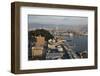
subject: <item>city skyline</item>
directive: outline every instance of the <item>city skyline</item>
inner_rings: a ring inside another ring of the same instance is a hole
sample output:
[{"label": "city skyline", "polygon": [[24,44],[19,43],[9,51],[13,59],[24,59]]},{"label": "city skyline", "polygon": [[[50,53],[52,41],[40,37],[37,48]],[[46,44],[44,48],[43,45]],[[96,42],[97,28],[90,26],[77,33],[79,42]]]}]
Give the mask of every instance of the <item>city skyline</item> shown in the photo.
[{"label": "city skyline", "polygon": [[31,30],[41,28],[46,28],[53,29],[57,27],[59,29],[65,29],[63,30],[67,29],[65,30],[69,29],[76,30],[84,29],[82,30],[87,30],[88,20],[88,18],[86,17],[70,16],[60,16],[46,15],[28,15],[28,30]]}]

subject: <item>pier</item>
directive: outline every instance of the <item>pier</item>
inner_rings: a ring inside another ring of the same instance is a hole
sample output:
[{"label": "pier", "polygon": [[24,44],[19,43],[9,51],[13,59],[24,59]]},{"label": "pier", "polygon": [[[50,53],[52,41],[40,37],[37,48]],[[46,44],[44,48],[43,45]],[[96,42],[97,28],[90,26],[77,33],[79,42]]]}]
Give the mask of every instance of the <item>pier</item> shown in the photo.
[{"label": "pier", "polygon": [[[50,49],[48,54],[47,52],[46,55],[46,59],[48,60],[52,59],[50,60],[59,59],[74,59],[79,58],[76,53],[75,53],[73,49],[69,48],[71,46],[69,44],[65,44],[61,42],[58,42],[52,45],[53,46],[53,49]],[[57,47],[54,48],[55,45]],[[58,46],[59,46],[59,47],[58,48]]]}]

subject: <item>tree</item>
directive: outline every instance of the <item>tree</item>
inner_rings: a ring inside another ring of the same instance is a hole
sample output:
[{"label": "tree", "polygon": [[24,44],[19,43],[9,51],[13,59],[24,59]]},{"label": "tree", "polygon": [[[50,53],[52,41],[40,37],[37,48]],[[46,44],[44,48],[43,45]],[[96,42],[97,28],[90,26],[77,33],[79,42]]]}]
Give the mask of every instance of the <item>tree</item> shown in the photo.
[{"label": "tree", "polygon": [[49,39],[53,39],[54,37],[50,32],[44,29],[37,29],[33,31],[32,34],[34,36],[38,36],[40,35],[46,38],[45,39],[47,42]]}]

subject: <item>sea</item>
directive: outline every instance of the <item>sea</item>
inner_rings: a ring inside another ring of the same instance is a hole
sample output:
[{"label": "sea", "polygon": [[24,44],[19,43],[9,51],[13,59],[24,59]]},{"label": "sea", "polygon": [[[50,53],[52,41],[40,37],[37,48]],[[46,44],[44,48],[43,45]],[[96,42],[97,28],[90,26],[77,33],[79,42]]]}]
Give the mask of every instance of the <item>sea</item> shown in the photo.
[{"label": "sea", "polygon": [[65,39],[65,43],[70,45],[71,47],[72,45],[71,49],[72,49],[76,52],[88,51],[88,36],[73,36],[71,37],[67,36],[63,39]]}]

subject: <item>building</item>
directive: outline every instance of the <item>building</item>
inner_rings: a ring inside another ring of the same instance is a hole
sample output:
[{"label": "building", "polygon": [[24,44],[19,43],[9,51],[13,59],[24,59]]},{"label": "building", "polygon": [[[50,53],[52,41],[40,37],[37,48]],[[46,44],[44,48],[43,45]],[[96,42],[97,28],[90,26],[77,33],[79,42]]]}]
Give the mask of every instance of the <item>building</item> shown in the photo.
[{"label": "building", "polygon": [[41,57],[43,54],[43,50],[45,43],[45,37],[43,37],[40,35],[36,37],[36,41],[35,46],[32,47],[32,58],[37,57]]},{"label": "building", "polygon": [[40,35],[36,37],[36,46],[44,46],[45,42],[45,37],[43,37]]},{"label": "building", "polygon": [[37,57],[41,57],[43,53],[43,47],[32,47],[32,58]]}]

